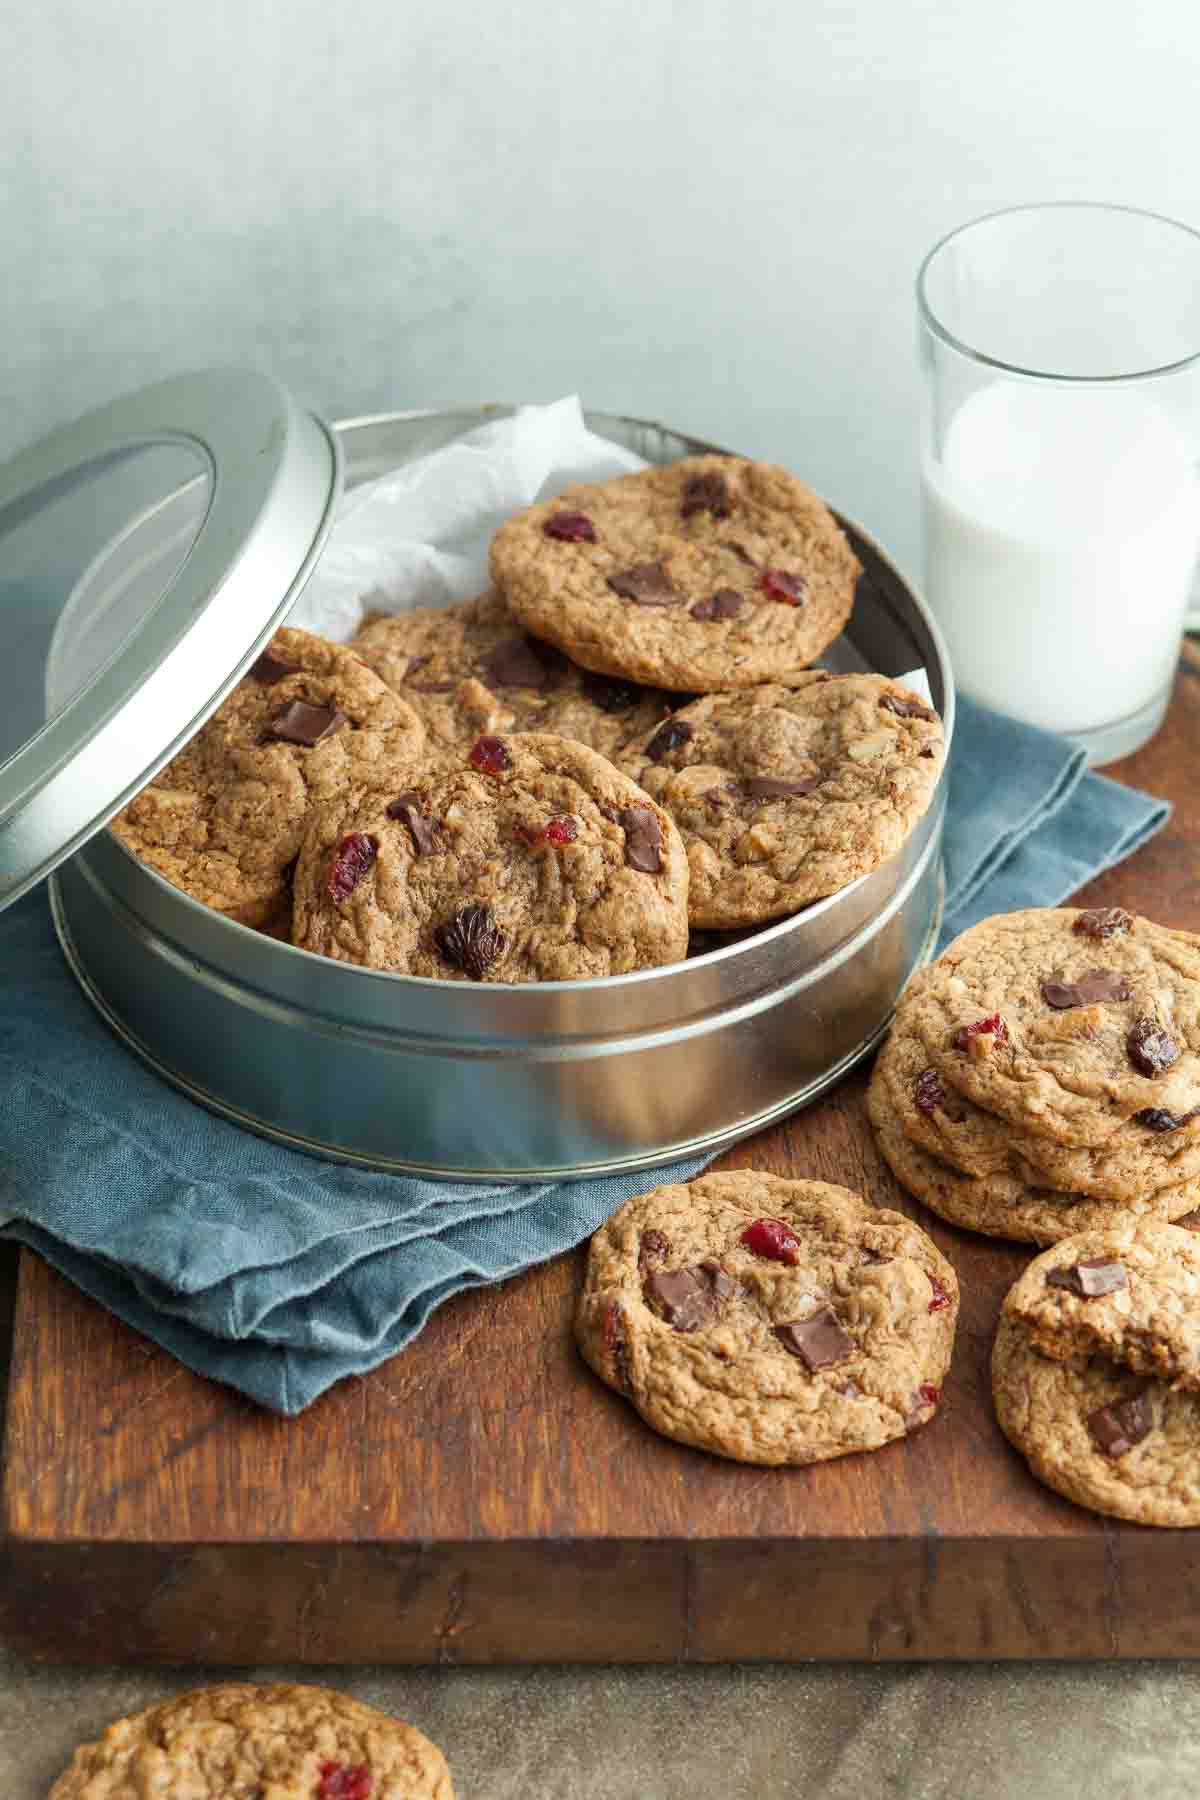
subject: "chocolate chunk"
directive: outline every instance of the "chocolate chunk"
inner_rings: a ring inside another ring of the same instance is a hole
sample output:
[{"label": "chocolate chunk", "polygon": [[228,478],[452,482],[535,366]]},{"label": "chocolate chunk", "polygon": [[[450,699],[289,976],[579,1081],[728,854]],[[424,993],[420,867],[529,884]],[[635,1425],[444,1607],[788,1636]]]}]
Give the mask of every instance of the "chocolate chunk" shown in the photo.
[{"label": "chocolate chunk", "polygon": [[1179,1047],[1166,1031],[1152,1018],[1144,1015],[1136,1018],[1127,1035],[1126,1046],[1129,1059],[1135,1070],[1147,1076],[1154,1076],[1167,1070],[1178,1060],[1180,1053]]},{"label": "chocolate chunk", "polygon": [[314,705],[301,700],[293,700],[267,726],[267,738],[305,747],[312,747],[343,724],[348,723],[347,716],[338,709]]},{"label": "chocolate chunk", "polygon": [[1078,934],[1085,935],[1097,940],[1106,941],[1116,934],[1130,932],[1134,919],[1125,909],[1118,907],[1085,910],[1074,920],[1073,931]]},{"label": "chocolate chunk", "polygon": [[1078,1263],[1051,1270],[1046,1277],[1046,1284],[1072,1293],[1081,1298],[1099,1297],[1124,1288],[1127,1284],[1126,1270],[1119,1260],[1102,1257],[1083,1260]]},{"label": "chocolate chunk", "polygon": [[626,834],[625,859],[629,866],[640,872],[656,874],[662,871],[662,832],[657,815],[650,807],[634,806],[620,810],[617,821]]},{"label": "chocolate chunk", "polygon": [[1179,1129],[1200,1115],[1200,1106],[1182,1115],[1178,1116],[1163,1108],[1147,1108],[1139,1111],[1133,1115],[1135,1122],[1154,1132],[1163,1133]]},{"label": "chocolate chunk", "polygon": [[661,762],[667,755],[692,739],[694,734],[692,724],[676,718],[670,718],[659,728],[646,746],[646,754],[655,763]]},{"label": "chocolate chunk", "polygon": [[326,891],[329,898],[340,902],[351,894],[377,859],[378,845],[374,838],[362,833],[351,833],[342,838],[337,847],[326,883]]},{"label": "chocolate chunk", "polygon": [[732,1290],[733,1285],[718,1264],[710,1261],[694,1266],[675,1270],[654,1271],[646,1279],[643,1290],[647,1302],[678,1332],[690,1331],[712,1322],[718,1315],[720,1303]]},{"label": "chocolate chunk", "polygon": [[806,794],[813,791],[821,785],[821,777],[814,774],[794,779],[783,779],[767,777],[747,778],[736,784],[737,791],[744,797],[751,800],[764,800]]},{"label": "chocolate chunk", "polygon": [[833,1308],[826,1307],[804,1320],[784,1323],[775,1328],[775,1334],[789,1352],[798,1357],[811,1372],[842,1362],[855,1353],[857,1347],[855,1341],[842,1327]]},{"label": "chocolate chunk", "polygon": [[1154,1424],[1153,1408],[1148,1393],[1144,1390],[1128,1398],[1100,1407],[1088,1416],[1086,1423],[1091,1436],[1098,1449],[1114,1460],[1123,1456],[1149,1434]]},{"label": "chocolate chunk", "polygon": [[937,720],[937,713],[920,703],[888,695],[881,698],[879,703],[881,707],[900,717],[915,718],[932,722]]},{"label": "chocolate chunk", "polygon": [[262,652],[248,672],[251,678],[263,685],[270,686],[274,685],[288,675],[300,672],[301,665],[290,662],[280,657],[268,648]]},{"label": "chocolate chunk", "polygon": [[644,693],[648,691],[631,682],[590,671],[584,671],[582,679],[583,691],[588,700],[610,714],[629,710],[637,704]]},{"label": "chocolate chunk", "polygon": [[683,598],[675,588],[661,563],[649,563],[634,566],[607,579],[607,585],[615,593],[640,605],[668,607],[680,604]]},{"label": "chocolate chunk", "polygon": [[713,1259],[704,1259],[699,1266],[709,1276],[715,1298],[719,1301],[725,1299],[734,1291],[735,1283],[720,1264]]},{"label": "chocolate chunk", "polygon": [[503,952],[507,935],[497,926],[490,907],[480,903],[473,903],[455,911],[448,920],[434,929],[433,938],[439,952],[448,963],[463,970],[472,979],[479,980]]},{"label": "chocolate chunk", "polygon": [[1132,995],[1127,979],[1115,971],[1093,970],[1070,982],[1064,981],[1061,974],[1057,973],[1041,981],[1041,992],[1046,1003],[1057,1011],[1100,1002],[1128,1000]]},{"label": "chocolate chunk", "polygon": [[619,1385],[628,1391],[631,1386],[631,1361],[623,1311],[617,1304],[613,1303],[607,1308],[604,1319],[604,1343]]},{"label": "chocolate chunk", "polygon": [[946,1098],[945,1088],[936,1071],[931,1067],[925,1069],[918,1077],[914,1085],[914,1101],[919,1110],[928,1116],[944,1105]]},{"label": "chocolate chunk", "polygon": [[410,833],[415,853],[419,857],[435,853],[439,843],[439,828],[432,818],[420,811],[420,795],[414,791],[407,791],[389,803],[386,811],[389,818],[403,821]]},{"label": "chocolate chunk", "polygon": [[697,602],[690,608],[690,615],[700,621],[722,621],[736,617],[742,610],[745,603],[743,596],[733,589],[728,587],[719,589],[708,598]]},{"label": "chocolate chunk", "polygon": [[718,472],[714,471],[691,477],[684,486],[680,507],[681,516],[685,519],[700,511],[708,511],[714,519],[722,519],[729,516],[731,508],[728,488],[724,476]]},{"label": "chocolate chunk", "polygon": [[526,636],[505,639],[490,652],[481,665],[485,681],[496,687],[520,686],[543,690],[559,685],[566,667],[566,658],[556,649]]},{"label": "chocolate chunk", "polygon": [[650,1228],[641,1234],[639,1242],[639,1266],[644,1270],[649,1263],[662,1260],[669,1254],[670,1244],[665,1234],[655,1228]]}]

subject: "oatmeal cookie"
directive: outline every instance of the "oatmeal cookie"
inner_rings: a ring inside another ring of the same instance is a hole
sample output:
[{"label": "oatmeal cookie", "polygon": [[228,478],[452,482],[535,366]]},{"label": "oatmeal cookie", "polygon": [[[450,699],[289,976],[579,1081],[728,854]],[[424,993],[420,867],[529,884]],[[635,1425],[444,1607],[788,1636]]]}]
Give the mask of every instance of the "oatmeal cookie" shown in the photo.
[{"label": "oatmeal cookie", "polygon": [[1122,1202],[1035,1184],[1010,1167],[979,1176],[966,1175],[909,1135],[893,1104],[882,1055],[872,1075],[867,1098],[868,1113],[878,1147],[901,1186],[931,1210],[954,1225],[989,1236],[1047,1245],[1086,1230],[1121,1224],[1139,1217],[1164,1220],[1179,1218],[1200,1205],[1200,1179],[1146,1191],[1136,1202]]},{"label": "oatmeal cookie", "polygon": [[494,590],[465,603],[447,608],[424,608],[371,620],[358,633],[351,648],[424,720],[431,747],[442,746],[454,753],[465,752],[480,734],[540,731],[575,740],[611,758],[628,741],[653,727],[693,696],[672,694],[581,669],[554,647],[526,634],[498,592]]},{"label": "oatmeal cookie", "polygon": [[703,1176],[629,1200],[593,1238],[574,1328],[583,1356],[602,1379],[628,1398],[647,1423],[664,1435],[735,1460],[769,1465],[806,1464],[876,1448],[929,1422],[936,1411],[953,1346],[959,1296],[954,1271],[923,1232],[900,1213],[874,1208],[842,1187],[741,1171]]},{"label": "oatmeal cookie", "polygon": [[97,1741],[81,1746],[50,1792],[49,1800],[140,1800],[153,1794],[168,1800],[289,1800],[453,1800],[453,1788],[445,1760],[438,1748],[413,1727],[335,1690],[307,1685],[228,1683],[187,1692],[112,1724]]},{"label": "oatmeal cookie", "polygon": [[709,692],[780,680],[808,667],[842,629],[851,611],[860,568],[844,534],[824,503],[794,476],[779,467],[727,457],[703,456],[593,484],[578,485],[517,515],[498,530],[491,547],[491,575],[526,628],[590,669],[665,688]]},{"label": "oatmeal cookie", "polygon": [[763,923],[837,891],[894,855],[930,802],[943,764],[943,733],[938,716],[909,690],[879,675],[834,676],[814,670],[791,686],[765,685],[749,691],[705,696],[677,712],[625,749],[619,764],[672,815],[684,838],[690,869],[690,916],[693,927],[718,928]]},{"label": "oatmeal cookie", "polygon": [[[1039,1479],[1072,1500],[1095,1511],[1149,1525],[1180,1527],[1200,1525],[1200,1394],[1180,1384],[1179,1353],[1196,1264],[1193,1251],[1181,1252],[1178,1241],[1191,1235],[1170,1226],[1144,1223],[1124,1233],[1090,1232],[1058,1244],[1032,1262],[1004,1302],[992,1357],[993,1396],[999,1425]],[[1157,1360],[1162,1379],[1145,1373]],[[1134,1320],[1147,1327],[1144,1338]]]},{"label": "oatmeal cookie", "polygon": [[1030,1188],[1052,1188],[1114,1202],[1126,1211],[1148,1210],[1169,1219],[1185,1209],[1169,1196],[1166,1210],[1153,1198],[1161,1190],[1175,1190],[1180,1200],[1194,1190],[1200,1201],[1200,1121],[1163,1134],[1147,1130],[1134,1119],[1117,1127],[1097,1150],[1037,1136],[981,1109],[943,1081],[930,1063],[922,1043],[909,1028],[903,1000],[877,1063],[873,1080],[886,1090],[886,1102],[904,1135],[922,1150],[961,1173],[985,1181],[1015,1175]]},{"label": "oatmeal cookie", "polygon": [[295,875],[293,941],[302,947],[340,960],[427,977],[509,983],[608,976],[684,959],[687,947],[687,865],[682,843],[668,815],[601,756],[579,744],[545,734],[481,737],[455,767],[397,761],[383,781],[348,782],[340,798],[314,809]]},{"label": "oatmeal cookie", "polygon": [[1072,908],[1045,908],[994,916],[968,929],[911,985],[903,1000],[906,1019],[940,1077],[984,1109],[1033,1134],[1092,1149],[1102,1146],[1129,1119],[1148,1134],[1177,1132],[1200,1119],[1200,938],[1115,909],[1089,913]]},{"label": "oatmeal cookie", "polygon": [[1035,1349],[1055,1360],[1075,1362],[1099,1354],[1173,1387],[1200,1390],[1200,1238],[1190,1231],[1155,1221],[1143,1220],[1082,1232],[1060,1245],[1058,1256],[1038,1256],[1011,1289],[1005,1303],[1008,1314],[1026,1330]]},{"label": "oatmeal cookie", "polygon": [[300,630],[284,627],[193,739],[111,823],[112,831],[127,847],[167,879],[206,904],[252,927],[273,924],[289,903],[289,867],[297,853],[310,805],[352,779],[362,779],[381,759],[419,754],[426,734],[419,718],[351,650]]}]

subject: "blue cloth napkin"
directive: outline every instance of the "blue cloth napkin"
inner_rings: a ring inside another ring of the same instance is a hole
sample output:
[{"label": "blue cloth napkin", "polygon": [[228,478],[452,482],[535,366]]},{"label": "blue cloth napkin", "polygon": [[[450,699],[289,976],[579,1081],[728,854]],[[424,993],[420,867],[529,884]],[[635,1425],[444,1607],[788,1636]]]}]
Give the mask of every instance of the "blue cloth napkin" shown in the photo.
[{"label": "blue cloth napkin", "polygon": [[[501,1280],[580,1243],[630,1195],[698,1172],[704,1159],[606,1179],[522,1186],[450,1184],[348,1168],[270,1144],[204,1111],[151,1074],[112,1037],[76,988],[53,937],[45,895],[37,892],[0,916],[0,1232],[35,1249],[86,1292],[189,1365],[281,1413],[294,1415],[340,1378],[371,1369],[409,1344],[441,1301],[466,1288]],[[1028,729],[962,701],[954,745],[946,838],[946,938],[988,913],[1059,902],[1094,874],[1129,854],[1165,822],[1165,804],[1084,771],[1082,755],[1054,736]]]}]

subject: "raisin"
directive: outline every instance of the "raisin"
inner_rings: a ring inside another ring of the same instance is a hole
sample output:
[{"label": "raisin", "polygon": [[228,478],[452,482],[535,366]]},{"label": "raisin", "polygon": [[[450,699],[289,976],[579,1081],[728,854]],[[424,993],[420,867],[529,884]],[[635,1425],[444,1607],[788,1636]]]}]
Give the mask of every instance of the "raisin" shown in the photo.
[{"label": "raisin", "polygon": [[1153,1019],[1143,1015],[1135,1020],[1126,1037],[1127,1054],[1133,1067],[1144,1076],[1152,1076],[1164,1072],[1178,1060],[1180,1053],[1179,1047],[1166,1031]]},{"label": "raisin", "polygon": [[453,966],[460,968],[472,979],[479,980],[503,952],[507,936],[496,924],[491,908],[482,903],[473,903],[457,910],[447,921],[435,928],[433,935],[435,943],[442,957]]},{"label": "raisin", "polygon": [[669,754],[691,740],[693,736],[693,727],[688,722],[675,718],[670,718],[655,733],[646,746],[646,753],[653,762],[660,762]]}]

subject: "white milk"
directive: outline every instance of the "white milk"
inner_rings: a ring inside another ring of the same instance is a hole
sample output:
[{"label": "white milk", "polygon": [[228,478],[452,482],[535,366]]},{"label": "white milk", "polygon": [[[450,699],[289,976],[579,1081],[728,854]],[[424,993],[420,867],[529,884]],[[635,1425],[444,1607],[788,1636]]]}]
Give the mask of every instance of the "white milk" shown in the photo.
[{"label": "white milk", "polygon": [[973,393],[949,422],[940,465],[924,462],[927,596],[947,636],[956,679],[983,703],[1053,731],[1081,733],[1115,722],[1149,704],[1170,681],[1200,538],[1200,487],[1190,446],[1168,414],[1141,388],[1042,388],[1032,383],[997,380]]}]

